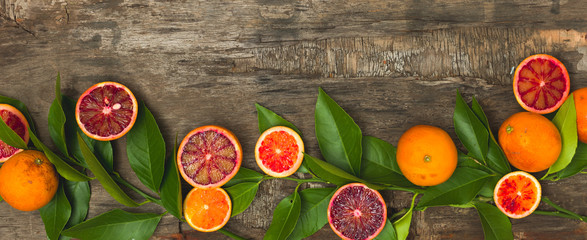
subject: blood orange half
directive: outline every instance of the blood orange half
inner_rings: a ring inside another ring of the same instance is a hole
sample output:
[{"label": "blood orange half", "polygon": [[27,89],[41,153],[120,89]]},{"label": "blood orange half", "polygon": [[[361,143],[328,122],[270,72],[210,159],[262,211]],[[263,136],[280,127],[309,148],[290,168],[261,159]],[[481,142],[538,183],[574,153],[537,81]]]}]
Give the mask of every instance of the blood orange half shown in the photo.
[{"label": "blood orange half", "polygon": [[104,141],[115,140],[125,135],[132,127],[136,121],[138,110],[138,106],[136,98],[130,90],[122,84],[114,82],[103,82],[95,85],[86,90],[79,98],[76,105],[76,121],[83,132],[90,137],[97,140]]},{"label": "blood orange half", "polygon": [[541,198],[541,186],[537,179],[528,173],[521,171],[516,171],[508,174],[501,178],[496,185],[494,192],[494,200],[497,207],[506,215],[511,218],[515,218],[517,219],[525,217],[531,214],[539,205]]},{"label": "blood orange half", "polygon": [[179,147],[177,159],[177,163],[181,174],[185,181],[195,187],[202,188],[214,188],[219,187],[230,180],[239,170],[242,160],[242,149],[238,140],[234,134],[227,129],[217,126],[210,125],[200,127],[193,130],[183,139]]},{"label": "blood orange half", "polygon": [[570,90],[570,79],[566,68],[559,60],[549,55],[543,54],[537,54],[529,57],[522,61],[515,70],[513,85],[513,90],[518,103],[527,111],[543,114],[551,113],[559,108],[567,98]]},{"label": "blood orange half", "polygon": [[352,183],[340,187],[334,194],[330,201],[328,208],[328,219],[330,226],[335,233],[343,239],[348,240],[366,240],[375,238],[382,230],[386,222],[387,216],[386,204],[378,191],[371,189],[365,185],[360,183]]},{"label": "blood orange half", "polygon": [[277,126],[269,129],[262,133],[256,144],[255,151],[255,156],[258,166],[267,174],[274,177],[285,177],[290,175],[297,171],[303,160],[304,145],[302,139],[295,131],[290,128],[281,126]]},{"label": "blood orange half", "polygon": [[230,197],[224,189],[220,188],[205,189],[193,188],[187,195],[184,202],[184,215],[188,224],[198,231],[207,232],[215,231],[223,227],[227,223],[231,216],[232,204]]},{"label": "blood orange half", "polygon": [[[0,104],[0,116],[5,123],[9,127],[14,131],[24,140],[24,142],[28,144],[29,138],[29,134],[28,129],[29,125],[28,122],[22,113],[17,109],[10,105],[6,104]],[[17,153],[22,151],[22,150],[9,145],[5,143],[0,140],[0,162],[4,162]]]}]

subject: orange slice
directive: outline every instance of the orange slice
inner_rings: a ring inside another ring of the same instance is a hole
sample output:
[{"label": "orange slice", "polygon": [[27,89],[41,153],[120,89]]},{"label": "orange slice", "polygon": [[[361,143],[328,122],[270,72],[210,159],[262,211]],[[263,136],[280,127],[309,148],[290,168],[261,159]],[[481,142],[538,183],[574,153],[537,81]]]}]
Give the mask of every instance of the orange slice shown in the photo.
[{"label": "orange slice", "polygon": [[195,229],[202,232],[210,232],[218,230],[224,226],[228,221],[231,215],[232,205],[230,198],[226,191],[221,188],[202,189],[198,188],[193,188],[187,195],[184,202],[184,215],[187,223]]},{"label": "orange slice", "polygon": [[541,198],[541,186],[537,179],[528,173],[521,171],[516,171],[508,174],[501,178],[496,185],[494,192],[494,200],[497,207],[506,215],[511,218],[515,218],[517,219],[525,217],[531,214],[539,205]]},{"label": "orange slice", "polygon": [[277,126],[269,129],[262,133],[256,144],[255,151],[255,156],[258,166],[267,174],[274,177],[286,177],[296,172],[303,160],[304,145],[300,136],[291,128],[281,126]]},{"label": "orange slice", "polygon": [[[6,104],[0,104],[0,116],[4,122],[22,138],[24,142],[28,144],[29,138],[29,134],[28,129],[29,125],[28,122],[22,113],[17,109],[10,105]],[[21,152],[22,150],[9,145],[5,143],[0,140],[0,162],[4,162],[17,153]]]}]

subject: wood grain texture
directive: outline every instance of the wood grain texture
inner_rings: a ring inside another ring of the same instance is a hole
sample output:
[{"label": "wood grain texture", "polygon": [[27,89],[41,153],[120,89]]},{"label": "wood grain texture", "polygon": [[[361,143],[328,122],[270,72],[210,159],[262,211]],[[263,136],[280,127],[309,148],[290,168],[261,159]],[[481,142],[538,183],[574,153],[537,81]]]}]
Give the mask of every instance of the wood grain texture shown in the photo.
[{"label": "wood grain texture", "polygon": [[[512,69],[524,58],[535,53],[548,53],[560,59],[568,68],[572,81],[571,90],[587,86],[587,5],[584,0],[531,0],[501,1],[450,0],[446,1],[418,0],[397,1],[241,0],[224,1],[140,0],[0,0],[0,94],[21,100],[29,107],[44,142],[50,143],[46,117],[53,98],[54,77],[61,72],[63,94],[76,98],[87,88],[100,81],[118,81],[129,87],[139,99],[145,101],[160,125],[167,145],[171,146],[176,133],[180,138],[196,127],[207,124],[221,125],[234,132],[244,147],[243,166],[258,170],[252,154],[258,133],[254,103],[259,103],[281,115],[296,125],[303,133],[308,153],[316,157],[320,154],[314,134],[314,106],[320,86],[353,117],[366,135],[376,136],[395,145],[403,131],[416,124],[432,124],[447,130],[456,142],[452,120],[456,88],[469,100],[474,95],[484,108],[495,130],[510,115],[521,110],[511,91]],[[415,213],[409,239],[479,239],[484,236],[475,210],[441,207]],[[284,180],[271,180],[263,183],[251,207],[228,222],[228,229],[247,238],[260,239],[270,224],[273,209],[279,201],[293,191],[295,184]],[[560,218],[533,215],[521,220],[512,220],[515,239],[585,239],[587,224]],[[37,212],[20,212],[0,203],[0,239],[46,239],[43,224]],[[587,176],[581,175],[566,180],[544,183],[544,195],[564,207],[587,216],[587,196],[584,190]],[[187,225],[167,214],[152,239],[228,239],[220,233],[206,234],[195,232]],[[97,182],[92,181],[91,217],[115,208],[136,212],[164,212],[163,208],[150,204],[137,208],[127,208],[113,201]],[[115,166],[124,178],[136,185],[140,183],[128,165],[123,141],[116,141],[114,147],[116,155]],[[399,211],[409,205],[411,194],[395,191],[384,191],[390,213]],[[310,239],[336,239],[327,225]]]}]

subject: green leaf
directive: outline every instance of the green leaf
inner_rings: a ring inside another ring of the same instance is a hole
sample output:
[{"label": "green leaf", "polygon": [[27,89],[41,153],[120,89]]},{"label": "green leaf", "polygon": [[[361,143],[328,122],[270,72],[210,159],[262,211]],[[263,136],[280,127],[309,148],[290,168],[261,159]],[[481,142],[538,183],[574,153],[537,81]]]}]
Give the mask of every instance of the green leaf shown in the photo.
[{"label": "green leaf", "polygon": [[283,118],[272,111],[256,103],[255,105],[257,110],[259,132],[262,133],[268,129],[272,127],[279,126],[283,126],[291,128],[295,131],[301,136],[302,134],[300,130],[296,128],[293,124]]},{"label": "green leaf", "polygon": [[323,227],[328,223],[327,211],[330,200],[336,189],[334,188],[311,188],[300,191],[301,209],[299,218],[292,233],[288,238],[290,240],[299,240],[308,237],[312,235]]},{"label": "green leaf", "polygon": [[567,99],[559,109],[552,121],[559,131],[560,131],[562,143],[562,148],[561,153],[558,158],[556,162],[548,169],[547,175],[555,173],[565,168],[571,161],[575,153],[577,146],[578,139],[577,130],[577,119],[574,100],[573,94],[571,93]]},{"label": "green leaf", "polygon": [[490,204],[485,203],[481,202],[476,202],[474,205],[477,210],[480,217],[484,232],[485,240],[504,240],[513,239],[512,228],[511,223],[508,217],[504,214],[496,207]]},{"label": "green leaf", "polygon": [[70,227],[78,224],[84,221],[87,215],[89,208],[89,203],[91,194],[90,189],[89,183],[85,181],[80,182],[70,181],[64,180],[64,190],[68,200],[71,206],[71,216],[65,227]]},{"label": "green leaf", "polygon": [[58,156],[54,153],[37,138],[29,127],[29,134],[30,138],[33,142],[37,149],[42,150],[51,163],[52,163],[59,174],[66,179],[72,181],[88,181],[92,179],[80,172],[68,164]]},{"label": "green leaf", "polygon": [[66,117],[61,104],[62,100],[60,89],[60,75],[59,72],[56,79],[55,90],[55,98],[49,110],[48,122],[49,130],[50,135],[54,143],[64,156],[69,156],[65,139],[65,129]]},{"label": "green leaf", "polygon": [[25,117],[26,118],[28,123],[29,123],[29,128],[33,131],[31,132],[36,133],[36,131],[33,120],[25,104],[18,100],[10,98],[4,96],[0,96],[0,103],[8,104],[14,107],[20,111]]},{"label": "green leaf", "polygon": [[419,200],[418,207],[419,209],[432,206],[438,206],[459,205],[469,203],[477,194],[491,175],[483,171],[471,168],[457,168],[451,177],[445,182],[439,185],[428,188],[424,193],[423,197]]},{"label": "green leaf", "polygon": [[294,193],[283,199],[276,207],[273,214],[273,218],[271,224],[264,237],[265,240],[282,240],[287,238],[291,233],[295,227],[299,217],[301,209],[301,200],[296,188]]},{"label": "green leaf", "polygon": [[318,177],[335,185],[340,186],[353,182],[365,182],[365,181],[352,175],[337,167],[331,164],[321,160],[314,158],[306,153],[304,159],[307,164],[310,170]]},{"label": "green leaf", "polygon": [[383,229],[374,239],[375,240],[397,240],[397,234],[393,225],[390,221],[391,220],[387,219],[385,225]]},{"label": "green leaf", "polygon": [[225,189],[231,198],[232,202],[232,210],[231,217],[235,216],[241,213],[247,209],[250,205],[254,199],[259,188],[260,181],[258,182],[245,182],[234,185]]},{"label": "green leaf", "polygon": [[396,160],[396,148],[387,142],[377,138],[369,136],[364,136],[362,140],[363,144],[363,157],[361,169],[361,178],[367,181],[377,183],[391,184],[396,186],[407,187],[417,187],[410,183],[402,174]]},{"label": "green leaf", "polygon": [[177,137],[176,135],[173,151],[173,155],[169,157],[166,162],[165,169],[164,177],[161,186],[161,191],[160,196],[162,204],[168,212],[177,218],[182,220],[182,199],[181,182],[178,171],[176,162],[177,150]]},{"label": "green leaf", "polygon": [[320,88],[315,111],[315,130],[320,149],[323,156],[327,162],[355,176],[360,176],[360,172],[362,152],[362,134],[360,128],[348,114],[331,98]]},{"label": "green leaf", "polygon": [[5,143],[16,148],[22,149],[26,149],[27,147],[27,143],[15,132],[0,118],[0,140],[1,140]]},{"label": "green leaf", "polygon": [[[114,171],[113,160],[113,152],[112,145],[110,141],[100,141],[94,140],[90,138],[85,135],[86,134],[81,134],[84,141],[88,142],[93,143],[93,148],[92,152],[94,152],[99,160],[107,171],[109,173],[113,173]],[[89,142],[87,139],[91,139]],[[92,149],[91,146],[90,149]]]},{"label": "green leaf", "polygon": [[59,184],[57,192],[51,201],[46,205],[39,210],[40,214],[45,226],[45,229],[48,239],[53,240],[57,240],[71,215],[71,207],[69,202],[66,196],[63,188],[63,184]]},{"label": "green leaf", "polygon": [[165,161],[165,142],[154,117],[145,105],[141,103],[136,121],[133,127],[128,133],[126,138],[127,148],[127,154],[129,161],[131,167],[141,182],[150,189],[155,192],[159,192],[159,188],[163,177]]},{"label": "green leaf", "polygon": [[92,240],[93,239],[125,239],[146,240],[150,238],[154,232],[162,216],[158,214],[148,213],[130,213],[119,209],[115,209],[88,220],[80,224],[66,230],[62,234],[69,237]]},{"label": "green leaf", "polygon": [[397,239],[401,240],[405,240],[408,237],[410,228],[413,211],[415,205],[415,201],[416,197],[419,194],[414,194],[409,210],[399,219],[393,223],[393,227],[394,227],[397,234]]},{"label": "green leaf", "polygon": [[488,167],[503,175],[507,174],[511,171],[509,162],[503,151],[497,142],[492,132],[487,118],[482,108],[475,98],[473,96],[471,109],[475,114],[481,121],[485,126],[490,135],[487,156],[487,163]]},{"label": "green leaf", "polygon": [[116,183],[111,177],[100,163],[95,156],[90,150],[87,145],[84,141],[79,133],[77,135],[81,151],[86,162],[89,168],[93,173],[102,185],[107,192],[116,200],[122,204],[131,207],[136,207],[140,205],[130,198]]},{"label": "green leaf", "polygon": [[262,174],[258,172],[241,166],[239,170],[235,176],[229,181],[225,184],[224,183],[224,187],[230,187],[240,183],[247,182],[256,182],[260,181],[263,177],[263,174]]},{"label": "green leaf", "polygon": [[468,151],[471,156],[484,162],[485,163],[489,145],[488,138],[489,140],[489,133],[481,121],[469,107],[463,99],[459,91],[457,91],[457,95],[453,119],[454,123],[455,131],[458,137]]},{"label": "green leaf", "polygon": [[587,168],[587,144],[579,142],[577,147],[576,152],[572,160],[569,165],[568,165],[562,170],[554,174],[545,179],[556,181],[562,179],[567,178],[581,172],[582,171]]}]

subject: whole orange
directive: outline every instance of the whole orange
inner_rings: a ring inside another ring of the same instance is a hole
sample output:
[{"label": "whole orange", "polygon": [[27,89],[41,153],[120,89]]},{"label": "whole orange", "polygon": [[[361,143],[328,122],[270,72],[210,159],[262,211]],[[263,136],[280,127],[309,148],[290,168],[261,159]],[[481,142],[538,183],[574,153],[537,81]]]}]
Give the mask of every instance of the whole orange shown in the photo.
[{"label": "whole orange", "polygon": [[401,172],[412,183],[419,186],[433,186],[443,183],[451,177],[457,166],[457,150],[455,144],[447,133],[438,127],[425,125],[417,125],[407,130],[400,138],[397,147],[396,159]]},{"label": "whole orange", "polygon": [[557,160],[562,148],[561,138],[558,128],[549,120],[540,114],[528,112],[520,112],[514,114],[504,121],[499,130],[498,134],[499,142],[510,164],[521,170],[529,172],[539,172],[547,169]]},{"label": "whole orange", "polygon": [[31,211],[39,209],[49,203],[57,191],[58,183],[58,176],[53,166],[43,153],[35,150],[25,150],[11,157],[4,163],[0,169],[0,194],[7,203],[16,209],[23,211]]},{"label": "whole orange", "polygon": [[574,99],[577,116],[577,127],[579,140],[584,143],[587,143],[587,88],[582,88],[573,92]]}]

